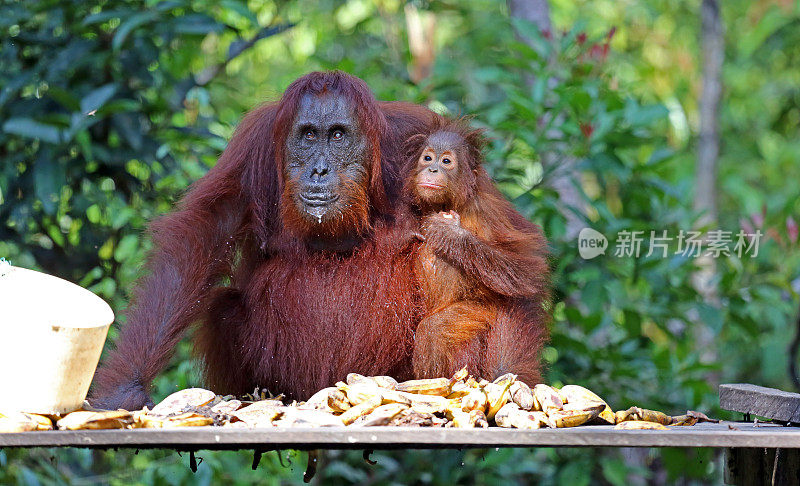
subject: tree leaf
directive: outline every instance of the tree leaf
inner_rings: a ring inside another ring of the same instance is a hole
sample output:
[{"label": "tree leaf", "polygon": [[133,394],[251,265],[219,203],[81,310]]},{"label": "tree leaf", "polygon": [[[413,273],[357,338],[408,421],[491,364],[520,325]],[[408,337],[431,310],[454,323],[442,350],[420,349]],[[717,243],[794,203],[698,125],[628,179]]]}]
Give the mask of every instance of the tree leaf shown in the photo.
[{"label": "tree leaf", "polygon": [[629,103],[625,108],[625,118],[628,123],[633,126],[647,126],[659,119],[665,118],[670,113],[663,105],[657,104],[645,106],[639,106],[633,103]]},{"label": "tree leaf", "polygon": [[189,3],[184,1],[172,0],[167,0],[157,3],[154,7],[155,9],[161,11],[167,11],[182,7],[189,5]]},{"label": "tree leaf", "polygon": [[137,151],[142,150],[143,141],[142,128],[138,118],[134,113],[121,113],[113,115],[112,122],[114,126],[130,147]]},{"label": "tree leaf", "polygon": [[224,30],[224,25],[218,22],[214,19],[204,14],[190,14],[179,17],[174,21],[174,32],[178,33],[187,34],[204,35],[213,32],[220,32]]},{"label": "tree leaf", "polygon": [[121,18],[132,12],[127,9],[115,9],[100,12],[86,16],[82,22],[82,25],[86,26],[94,24],[100,23],[116,18]]},{"label": "tree leaf", "polygon": [[74,111],[80,110],[80,102],[70,91],[57,86],[50,86],[50,87],[47,93],[50,97],[69,110]]},{"label": "tree leaf", "polygon": [[43,209],[47,214],[55,214],[57,207],[57,198],[65,178],[64,168],[58,162],[52,158],[52,154],[50,150],[42,150],[33,167],[34,190],[37,198],[41,201]]},{"label": "tree leaf", "polygon": [[536,104],[542,104],[547,88],[546,84],[549,79],[544,76],[540,76],[536,78],[536,79],[531,89],[531,100]]},{"label": "tree leaf", "polygon": [[119,262],[123,262],[131,258],[136,252],[139,247],[139,237],[135,234],[131,234],[124,236],[117,246],[114,252],[114,259]]},{"label": "tree leaf", "polygon": [[28,70],[17,76],[7,83],[0,91],[0,108],[20,89],[34,76],[34,71]]},{"label": "tree leaf", "polygon": [[133,15],[124,21],[116,31],[113,39],[112,40],[112,49],[117,50],[121,47],[130,33],[135,29],[140,26],[157,18],[159,13],[150,11],[152,12],[142,12]]},{"label": "tree leaf", "polygon": [[253,25],[258,25],[258,21],[257,17],[247,6],[247,2],[241,2],[237,0],[222,0],[221,4],[226,8],[235,12],[241,16],[248,19]]},{"label": "tree leaf", "polygon": [[85,115],[97,110],[113,97],[116,91],[117,87],[115,83],[110,83],[93,90],[81,99],[80,104],[80,110]]},{"label": "tree leaf", "polygon": [[54,126],[42,123],[29,118],[18,117],[20,118],[9,118],[3,125],[3,131],[7,133],[14,134],[29,138],[38,139],[44,142],[56,144],[63,140],[63,131]]}]

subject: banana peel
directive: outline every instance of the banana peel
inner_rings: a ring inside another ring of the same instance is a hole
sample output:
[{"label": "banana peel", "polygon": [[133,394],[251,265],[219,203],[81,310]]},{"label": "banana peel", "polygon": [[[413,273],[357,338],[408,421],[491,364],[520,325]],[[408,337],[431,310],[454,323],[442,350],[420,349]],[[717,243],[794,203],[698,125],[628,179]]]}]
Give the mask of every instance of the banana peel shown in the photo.
[{"label": "banana peel", "polygon": [[636,420],[628,420],[630,421],[625,421],[616,425],[613,429],[622,430],[668,430],[668,428],[663,425],[659,423],[646,421]]},{"label": "banana peel", "polygon": [[121,429],[131,427],[135,422],[133,413],[122,410],[117,411],[98,412],[84,411],[78,411],[67,414],[56,423],[59,430],[88,430]]},{"label": "banana peel", "polygon": [[445,378],[434,378],[428,379],[409,380],[398,384],[395,390],[410,393],[445,397],[450,394],[452,384],[451,379]]}]

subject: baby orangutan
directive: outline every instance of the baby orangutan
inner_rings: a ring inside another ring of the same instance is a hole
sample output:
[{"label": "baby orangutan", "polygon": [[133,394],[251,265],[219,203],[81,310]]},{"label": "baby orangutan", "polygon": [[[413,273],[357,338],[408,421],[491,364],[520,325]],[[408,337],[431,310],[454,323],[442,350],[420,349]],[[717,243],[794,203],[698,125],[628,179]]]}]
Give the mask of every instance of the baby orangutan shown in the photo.
[{"label": "baby orangutan", "polygon": [[481,133],[459,120],[446,120],[427,134],[417,134],[408,141],[409,159],[404,190],[418,223],[421,242],[414,266],[427,312],[416,330],[413,360],[414,371],[417,378],[447,376],[466,365],[472,374],[490,379],[510,371],[529,383],[538,383],[540,378],[539,354],[546,337],[548,286],[547,242],[539,228],[528,221],[499,193],[481,164],[483,141]]}]

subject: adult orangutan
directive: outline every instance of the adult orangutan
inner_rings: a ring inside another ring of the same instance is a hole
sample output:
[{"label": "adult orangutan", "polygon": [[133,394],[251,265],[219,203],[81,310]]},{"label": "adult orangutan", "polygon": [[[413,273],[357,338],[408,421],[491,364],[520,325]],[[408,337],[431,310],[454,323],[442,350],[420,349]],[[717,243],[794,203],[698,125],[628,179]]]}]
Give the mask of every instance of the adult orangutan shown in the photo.
[{"label": "adult orangutan", "polygon": [[293,81],[279,102],[262,106],[245,116],[215,167],[189,190],[174,212],[154,222],[150,227],[154,248],[147,265],[148,273],[137,285],[115,348],[97,372],[93,395],[96,406],[136,409],[148,403],[150,382],[168,362],[173,349],[191,323],[199,323],[194,334],[195,348],[202,358],[208,386],[218,393],[244,393],[259,385],[299,400],[353,372],[369,375],[386,374],[402,379],[413,377],[411,358],[415,329],[420,317],[420,307],[413,269],[413,245],[409,245],[400,202],[402,150],[405,139],[431,125],[439,118],[427,109],[412,104],[376,101],[364,81],[341,72],[314,72]]},{"label": "adult orangutan", "polygon": [[473,375],[489,377],[512,371],[529,384],[540,380],[539,354],[547,333],[544,304],[547,300],[549,285],[546,241],[538,227],[523,220],[495,188],[481,164],[483,141],[480,130],[471,130],[465,121],[438,119],[429,131],[411,137],[407,149],[409,156],[404,192],[421,224],[422,244],[415,260],[415,271],[419,279],[427,313],[417,328],[413,358],[414,373],[421,377],[449,376],[465,365]]}]

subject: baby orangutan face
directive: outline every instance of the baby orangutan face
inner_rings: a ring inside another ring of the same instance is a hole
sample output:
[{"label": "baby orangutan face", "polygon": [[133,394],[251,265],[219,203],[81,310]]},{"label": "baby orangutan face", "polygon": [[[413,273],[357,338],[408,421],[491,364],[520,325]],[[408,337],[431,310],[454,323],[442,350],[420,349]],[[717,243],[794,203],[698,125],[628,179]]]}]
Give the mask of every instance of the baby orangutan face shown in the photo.
[{"label": "baby orangutan face", "polygon": [[474,183],[474,175],[466,159],[468,155],[466,143],[462,137],[456,133],[445,131],[437,131],[430,135],[418,160],[416,168],[413,191],[417,202],[421,207],[443,211],[458,210],[465,199],[473,191]]}]

